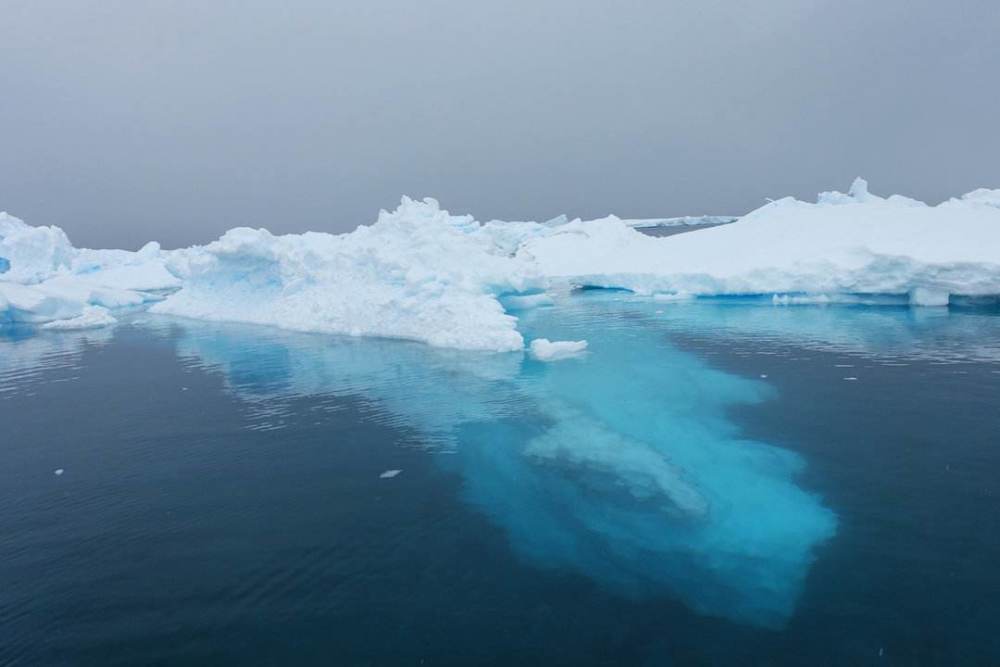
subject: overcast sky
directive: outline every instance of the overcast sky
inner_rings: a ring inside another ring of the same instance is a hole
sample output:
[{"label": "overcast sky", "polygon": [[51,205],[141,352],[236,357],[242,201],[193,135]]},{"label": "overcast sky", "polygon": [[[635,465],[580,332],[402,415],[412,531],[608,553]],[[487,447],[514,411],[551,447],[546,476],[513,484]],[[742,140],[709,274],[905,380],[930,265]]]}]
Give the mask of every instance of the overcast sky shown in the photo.
[{"label": "overcast sky", "polygon": [[561,213],[591,218],[611,213],[632,217],[744,212],[775,196],[813,197],[819,189],[846,189],[855,175],[865,175],[874,191],[937,200],[981,186],[1000,187],[1000,3],[995,0],[801,0],[731,1],[432,0],[296,2],[0,0],[0,208],[35,224],[59,224],[77,245],[132,247],[152,238],[171,246],[209,241],[233,225],[265,226],[273,231],[344,230],[374,220],[379,208],[393,208],[402,194],[437,197],[446,208],[485,219],[545,219]]}]

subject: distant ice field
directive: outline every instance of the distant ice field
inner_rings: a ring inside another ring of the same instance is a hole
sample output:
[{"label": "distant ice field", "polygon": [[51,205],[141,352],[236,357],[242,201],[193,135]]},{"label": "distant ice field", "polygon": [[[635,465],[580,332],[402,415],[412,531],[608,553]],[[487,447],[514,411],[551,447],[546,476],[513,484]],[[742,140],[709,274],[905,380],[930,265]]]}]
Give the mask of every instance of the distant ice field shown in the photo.
[{"label": "distant ice field", "polygon": [[[723,296],[765,295],[776,305],[882,297],[900,299],[916,307],[943,307],[966,298],[994,298],[1000,294],[1000,190],[978,190],[933,206],[896,195],[884,199],[870,193],[863,179],[857,179],[848,193],[823,192],[814,204],[788,198],[774,201],[734,221],[721,216],[640,221],[612,217],[590,221],[556,219],[545,222],[479,222],[467,215],[452,215],[432,199],[403,199],[400,207],[345,235],[316,233],[276,236],[263,229],[236,228],[205,246],[166,251],[153,241],[138,251],[77,249],[58,227],[32,227],[8,215],[0,214],[0,322],[73,327],[109,326],[117,314],[137,309],[204,320],[263,324],[296,331],[409,339],[440,347],[500,352],[524,349],[531,344],[517,327],[517,311],[580,287],[617,288],[662,301]],[[656,238],[633,228],[656,223],[661,231],[692,227],[707,220],[714,225],[691,233]]]}]

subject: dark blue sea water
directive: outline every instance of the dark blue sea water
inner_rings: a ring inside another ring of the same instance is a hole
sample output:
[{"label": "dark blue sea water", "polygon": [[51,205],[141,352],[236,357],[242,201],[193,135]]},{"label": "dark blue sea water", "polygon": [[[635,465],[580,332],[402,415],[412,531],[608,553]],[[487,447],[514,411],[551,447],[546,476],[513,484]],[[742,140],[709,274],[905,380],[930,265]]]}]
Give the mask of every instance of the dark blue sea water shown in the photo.
[{"label": "dark blue sea water", "polygon": [[365,664],[916,665],[1000,664],[1000,316],[995,305],[917,310],[893,305],[776,306],[754,299],[661,303],[617,292],[587,291],[551,307],[518,313],[525,338],[588,339],[584,357],[543,364],[520,354],[491,355],[451,351],[398,341],[338,338],[138,315],[109,330],[58,333],[8,329],[0,335],[0,665],[261,664]]}]

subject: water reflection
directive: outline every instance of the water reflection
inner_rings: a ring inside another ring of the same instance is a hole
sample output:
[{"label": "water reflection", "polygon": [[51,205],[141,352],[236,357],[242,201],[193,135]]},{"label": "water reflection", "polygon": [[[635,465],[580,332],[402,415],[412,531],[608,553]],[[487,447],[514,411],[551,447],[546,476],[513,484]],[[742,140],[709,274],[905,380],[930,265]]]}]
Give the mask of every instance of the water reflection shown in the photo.
[{"label": "water reflection", "polygon": [[17,390],[31,395],[33,384],[41,379],[47,372],[57,369],[74,369],[79,364],[81,356],[87,348],[107,344],[113,337],[113,328],[58,332],[41,331],[33,327],[19,325],[15,326],[0,326],[0,394]]},{"label": "water reflection", "polygon": [[870,305],[880,301],[877,297],[862,299],[854,297],[843,303],[792,305],[773,304],[771,297],[756,300],[723,299],[674,304],[660,304],[654,311],[646,301],[632,297],[625,299],[673,331],[730,340],[735,343],[748,341],[755,345],[774,343],[831,352],[854,354],[887,361],[901,358],[946,361],[1000,361],[1000,318],[995,304],[987,303],[978,307],[972,302],[965,307],[913,308],[903,305]]}]

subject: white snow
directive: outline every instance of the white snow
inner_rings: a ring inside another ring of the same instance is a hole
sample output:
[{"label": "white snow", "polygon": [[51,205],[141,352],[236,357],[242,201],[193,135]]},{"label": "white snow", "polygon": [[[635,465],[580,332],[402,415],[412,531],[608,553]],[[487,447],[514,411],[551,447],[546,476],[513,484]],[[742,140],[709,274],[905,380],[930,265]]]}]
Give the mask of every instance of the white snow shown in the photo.
[{"label": "white snow", "polygon": [[[342,235],[319,233],[276,236],[263,229],[236,228],[207,245],[166,252],[153,242],[138,251],[77,249],[57,227],[34,227],[0,213],[0,322],[111,322],[116,309],[150,306],[152,312],[209,320],[256,323],[303,331],[412,339],[443,347],[503,351],[524,349],[516,314],[566,296],[574,286],[622,288],[667,302],[716,295],[772,295],[775,305],[845,302],[868,303],[889,296],[919,306],[945,306],[953,296],[1000,295],[1000,190],[981,189],[932,207],[902,196],[878,197],[858,178],[847,193],[825,192],[813,204],[786,198],[768,204],[734,222],[681,235],[654,239],[632,229],[651,222],[609,218],[587,221],[557,218],[544,222],[478,222],[470,216],[451,215],[431,199],[416,201],[406,198],[394,212],[381,212],[376,223]],[[694,224],[703,218],[656,219],[656,225]]]},{"label": "white snow", "polygon": [[574,341],[553,341],[543,338],[533,339],[529,347],[531,355],[536,359],[542,361],[554,361],[579,356],[586,351],[588,344],[586,340]]}]

